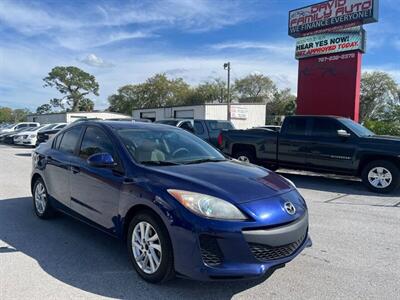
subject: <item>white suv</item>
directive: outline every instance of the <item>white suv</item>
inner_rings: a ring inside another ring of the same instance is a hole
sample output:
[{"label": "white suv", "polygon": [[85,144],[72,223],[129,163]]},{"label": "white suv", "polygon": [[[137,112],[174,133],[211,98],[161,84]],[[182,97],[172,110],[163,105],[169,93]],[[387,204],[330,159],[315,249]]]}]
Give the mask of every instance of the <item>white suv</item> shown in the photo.
[{"label": "white suv", "polygon": [[46,130],[57,129],[65,127],[68,124],[64,123],[51,123],[53,124],[48,124],[35,128],[29,128],[25,131],[20,132],[14,136],[14,144],[21,145],[31,146],[35,146],[36,144],[38,132],[44,131]]},{"label": "white suv", "polygon": [[22,129],[22,128],[26,128],[27,129],[31,127],[39,127],[40,125],[40,123],[34,122],[20,122],[22,123],[17,123],[2,129],[1,129],[0,133],[11,132]]}]

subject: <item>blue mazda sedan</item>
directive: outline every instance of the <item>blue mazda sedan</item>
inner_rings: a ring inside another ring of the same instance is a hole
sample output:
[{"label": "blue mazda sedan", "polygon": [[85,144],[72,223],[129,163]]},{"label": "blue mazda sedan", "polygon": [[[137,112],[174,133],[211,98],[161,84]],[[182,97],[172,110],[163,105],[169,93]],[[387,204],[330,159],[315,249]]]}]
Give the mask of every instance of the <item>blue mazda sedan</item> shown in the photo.
[{"label": "blue mazda sedan", "polygon": [[260,277],[292,260],[306,247],[311,245],[308,230],[308,215],[305,201],[290,181],[266,169],[227,158],[203,140],[179,128],[157,124],[104,121],[86,121],[69,126],[34,151],[31,184],[34,209],[37,216],[44,219],[52,217],[56,211],[61,211],[126,241],[129,256],[134,268],[144,280],[155,283],[165,281],[177,275],[199,280],[228,280]]}]

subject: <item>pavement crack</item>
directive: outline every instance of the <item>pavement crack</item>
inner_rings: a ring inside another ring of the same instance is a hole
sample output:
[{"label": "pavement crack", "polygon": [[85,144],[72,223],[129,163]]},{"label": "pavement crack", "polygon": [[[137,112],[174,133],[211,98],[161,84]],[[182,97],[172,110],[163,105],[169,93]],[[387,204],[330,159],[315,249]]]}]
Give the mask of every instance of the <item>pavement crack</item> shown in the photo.
[{"label": "pavement crack", "polygon": [[349,195],[347,194],[342,194],[342,195],[334,197],[334,198],[324,201],[324,203],[329,203],[331,202],[345,197]]}]

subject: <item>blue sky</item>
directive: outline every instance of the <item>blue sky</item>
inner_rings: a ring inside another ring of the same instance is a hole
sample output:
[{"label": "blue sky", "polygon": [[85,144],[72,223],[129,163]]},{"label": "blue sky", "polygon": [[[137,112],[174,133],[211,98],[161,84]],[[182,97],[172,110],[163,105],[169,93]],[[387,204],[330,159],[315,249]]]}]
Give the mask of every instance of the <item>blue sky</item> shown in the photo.
[{"label": "blue sky", "polygon": [[[190,83],[195,84],[218,77],[226,77],[222,66],[225,61],[231,61],[233,79],[251,73],[261,73],[272,77],[281,88],[288,87],[297,92],[297,62],[294,58],[295,40],[287,35],[287,16],[289,10],[317,2],[297,0],[246,0],[240,1],[224,0],[108,1],[83,0],[75,1],[50,0],[36,1],[0,0],[0,106],[33,109],[59,95],[52,88],[44,88],[42,79],[56,65],[75,65],[96,76],[100,86],[100,96],[93,99],[97,109],[107,108],[107,97],[116,91],[122,85],[140,82],[156,73],[164,72],[173,77],[182,77]],[[363,58],[363,71],[382,70],[391,73],[400,84],[400,0],[380,0],[380,22],[365,26],[367,33],[367,52]]]}]

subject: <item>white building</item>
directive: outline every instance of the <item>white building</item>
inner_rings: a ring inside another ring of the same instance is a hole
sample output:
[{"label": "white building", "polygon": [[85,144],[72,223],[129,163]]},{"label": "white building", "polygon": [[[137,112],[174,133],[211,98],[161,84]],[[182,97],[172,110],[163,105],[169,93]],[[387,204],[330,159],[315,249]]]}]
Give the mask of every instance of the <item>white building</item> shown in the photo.
[{"label": "white building", "polygon": [[[227,120],[227,104],[202,104],[204,105],[180,106],[159,108],[139,109],[133,110],[133,119],[149,119],[153,121],[175,118],[194,119],[223,120]],[[265,125],[266,112],[266,108],[265,104],[247,104],[243,103],[239,104],[231,104],[231,121],[237,129],[245,129]]]},{"label": "white building", "polygon": [[32,114],[27,116],[27,122],[37,122],[41,124],[56,123],[70,123],[76,120],[81,119],[95,118],[104,119],[130,119],[131,117],[129,116],[111,112],[65,112],[61,113],[37,114]]}]

